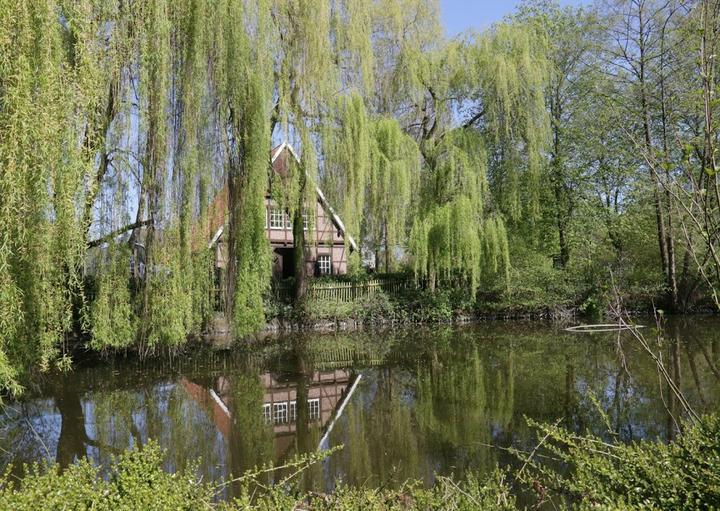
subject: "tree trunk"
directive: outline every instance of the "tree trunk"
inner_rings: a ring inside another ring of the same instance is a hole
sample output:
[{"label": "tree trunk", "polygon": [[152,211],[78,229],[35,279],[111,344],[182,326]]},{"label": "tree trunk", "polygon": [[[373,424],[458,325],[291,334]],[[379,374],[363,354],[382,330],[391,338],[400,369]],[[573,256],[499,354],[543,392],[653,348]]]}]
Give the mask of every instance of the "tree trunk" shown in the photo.
[{"label": "tree trunk", "polygon": [[[667,266],[666,283],[669,289],[671,306],[673,311],[679,310],[679,297],[676,270],[676,263],[672,215],[672,195],[668,185],[665,185],[665,203],[667,219],[667,226],[665,242],[667,253]],[[663,154],[665,166],[665,175],[666,183],[669,184],[670,178],[670,156],[667,131],[668,118],[665,79],[665,29],[663,29],[661,35],[660,66],[660,84],[661,112],[662,141],[663,145]]]},{"label": "tree trunk", "polygon": [[564,188],[565,184],[565,177],[563,172],[560,151],[561,153],[561,141],[560,124],[562,121],[562,110],[560,104],[560,95],[559,88],[555,87],[551,99],[550,107],[552,119],[553,137],[553,149],[551,167],[554,171],[553,174],[556,216],[556,225],[558,230],[559,252],[559,262],[561,267],[565,268],[569,262],[570,254],[566,233],[566,229],[570,212],[569,200],[566,192]]},{"label": "tree trunk", "polygon": [[559,218],[558,219],[559,249],[560,249],[560,267],[565,268],[569,261],[570,256],[570,252],[567,240],[566,233],[566,223],[563,219]]},{"label": "tree trunk", "polygon": [[93,138],[100,138],[96,141],[92,140],[88,137],[87,142],[97,148],[100,152],[100,160],[94,181],[91,185],[85,200],[83,219],[83,226],[85,230],[85,239],[89,241],[89,234],[92,221],[93,208],[109,165],[109,155],[107,149],[107,139],[109,128],[115,115],[116,109],[115,95],[116,83],[110,82],[106,106],[102,121],[95,131]]},{"label": "tree trunk", "polygon": [[71,388],[60,390],[55,397],[55,404],[61,416],[61,423],[56,452],[56,461],[62,470],[72,465],[75,461],[84,458],[86,454],[86,444],[87,436],[84,412],[80,399],[80,395]]},{"label": "tree trunk", "polygon": [[387,221],[384,224],[384,235],[385,255],[384,253],[385,259],[385,273],[390,273],[390,250],[388,236]]},{"label": "tree trunk", "polygon": [[293,216],[293,238],[295,270],[294,296],[295,306],[296,310],[302,313],[305,309],[308,285],[307,278],[306,251],[306,244],[303,217],[303,210],[305,206],[305,201],[307,178],[303,169],[297,169],[300,173],[299,180],[299,196]]},{"label": "tree trunk", "polygon": [[[144,244],[144,253],[145,257],[144,272],[139,281],[141,295],[140,306],[139,353],[142,358],[147,354],[147,347],[146,342],[149,332],[148,328],[150,311],[149,295],[150,289],[148,284],[151,277],[153,247],[155,236],[155,224],[159,206],[159,198],[160,190],[157,181],[158,169],[162,163],[157,161],[154,133],[157,133],[158,128],[155,118],[151,117],[148,128],[148,133],[143,162],[144,170],[136,222],[141,222],[140,218],[146,207],[149,215]],[[139,229],[135,229],[130,237],[131,249],[132,250]]]},{"label": "tree trunk", "polygon": [[228,208],[229,216],[228,220],[227,263],[227,267],[225,282],[225,316],[231,323],[234,316],[234,310],[235,296],[237,277],[237,255],[238,233],[239,227],[242,220],[240,217],[241,208],[240,177],[240,172],[238,168],[231,168],[228,177]]},{"label": "tree trunk", "polygon": [[[647,59],[644,36],[646,29],[642,8],[638,11],[639,23],[639,68],[638,77],[640,89],[641,114],[645,149],[649,159],[653,157],[653,146],[651,130],[651,124],[648,99],[646,71]],[[667,285],[669,281],[670,270],[669,253],[667,243],[668,239],[666,231],[665,218],[661,196],[661,184],[656,172],[650,168],[650,174],[653,184],[653,200],[656,216],[657,233],[661,262],[661,269]],[[670,296],[670,306],[674,307],[674,300]]]}]

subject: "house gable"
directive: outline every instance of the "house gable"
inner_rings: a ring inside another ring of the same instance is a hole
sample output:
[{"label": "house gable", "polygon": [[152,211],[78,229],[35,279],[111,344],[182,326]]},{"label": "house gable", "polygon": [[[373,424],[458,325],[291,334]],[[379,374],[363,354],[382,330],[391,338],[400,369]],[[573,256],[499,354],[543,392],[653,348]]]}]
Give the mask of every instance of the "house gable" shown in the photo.
[{"label": "house gable", "polygon": [[[202,229],[203,237],[207,242],[207,248],[211,248],[221,240],[225,227],[228,208],[228,189],[226,184],[216,196],[208,208],[206,228]],[[353,237],[347,232],[344,224],[339,216],[329,202],[319,186],[315,185],[315,189],[317,202],[330,220],[341,238],[346,241],[351,251],[358,251],[358,246]],[[286,142],[284,142],[270,151],[272,172],[280,176],[287,176],[289,171],[286,158],[280,157],[285,154],[294,158],[299,162],[297,154],[292,146]],[[266,204],[267,208],[272,208],[272,200],[269,193],[266,197]],[[269,223],[266,227],[266,231],[270,232]],[[284,240],[292,243],[292,238]]]}]

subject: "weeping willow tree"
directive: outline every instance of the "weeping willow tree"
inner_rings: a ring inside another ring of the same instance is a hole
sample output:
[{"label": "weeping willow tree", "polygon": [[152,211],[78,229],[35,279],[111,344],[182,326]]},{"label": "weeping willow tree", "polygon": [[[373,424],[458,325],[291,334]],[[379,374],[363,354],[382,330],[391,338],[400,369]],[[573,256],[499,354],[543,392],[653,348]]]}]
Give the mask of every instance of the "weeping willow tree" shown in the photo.
[{"label": "weeping willow tree", "polygon": [[[465,282],[474,292],[483,275],[497,274],[507,280],[509,261],[506,222],[534,221],[539,214],[540,180],[542,153],[549,136],[548,118],[542,93],[547,73],[543,38],[529,26],[500,24],[490,31],[464,42],[454,41],[435,51],[406,57],[415,64],[413,78],[416,88],[417,120],[411,126],[425,161],[420,187],[420,201],[410,238],[416,276],[427,279],[431,288],[444,281]],[[463,97],[460,103],[448,98]]]},{"label": "weeping willow tree", "polygon": [[[301,151],[299,164],[282,183],[282,192],[272,194],[292,217],[295,254],[295,304],[300,311],[304,308],[307,291],[307,265],[308,241],[305,237],[303,212],[307,204],[314,204],[318,169],[325,161],[317,156],[319,148],[335,148],[327,154],[328,174],[332,173],[332,164],[343,163],[347,173],[337,182],[346,195],[342,206],[353,212],[362,210],[362,187],[366,177],[369,158],[364,105],[359,95],[336,101],[338,93],[366,92],[373,80],[372,29],[372,2],[365,1],[349,2],[337,0],[307,1],[275,0],[272,7],[276,47],[274,68],[278,70],[274,94],[276,99],[275,120],[281,138],[288,139]],[[339,120],[337,129],[327,129],[324,123]]]},{"label": "weeping willow tree", "polygon": [[100,62],[106,58],[106,48],[92,44],[104,19],[104,9],[91,3],[53,2],[4,2],[0,3],[0,171],[0,391],[19,392],[18,376],[28,367],[48,368],[55,364],[66,366],[68,359],[63,355],[68,335],[83,319],[82,267],[86,238],[82,205],[95,177],[95,156],[91,150],[96,143],[102,100],[100,91],[105,90]]},{"label": "weeping willow tree", "polygon": [[[94,349],[140,348],[143,353],[184,342],[189,332],[200,330],[210,313],[211,259],[193,249],[198,224],[203,222],[216,159],[217,134],[213,131],[214,82],[208,71],[214,54],[226,46],[212,43],[203,16],[220,14],[219,7],[200,0],[172,2],[150,0],[142,2],[3,2],[0,35],[0,158],[1,162],[0,267],[0,388],[18,392],[18,377],[28,368],[47,369],[54,365],[67,366],[67,342],[86,332]],[[142,246],[144,272],[136,271],[137,281],[130,283],[129,262],[139,263],[137,245]],[[93,265],[86,268],[87,248]],[[264,146],[261,152],[265,171],[266,161]]]},{"label": "weeping willow tree", "polygon": [[490,182],[493,194],[505,216],[515,222],[523,220],[536,221],[540,213],[541,174],[544,160],[543,153],[550,141],[550,119],[546,107],[544,88],[549,78],[550,67],[546,35],[533,25],[518,22],[510,24],[498,24],[491,32],[480,35],[469,47],[466,56],[469,81],[478,84],[474,93],[480,95],[481,103],[462,126],[479,128],[494,156],[490,160]]},{"label": "weeping willow tree", "polygon": [[206,0],[193,0],[174,4],[173,23],[176,27],[176,43],[173,61],[176,72],[173,94],[175,98],[173,116],[174,135],[173,140],[173,178],[177,192],[177,211],[180,260],[192,267],[181,283],[183,295],[191,297],[186,325],[190,331],[201,332],[212,313],[213,307],[212,257],[209,252],[195,249],[194,244],[204,246],[204,240],[193,239],[193,231],[207,223],[208,190],[211,180],[212,161],[210,143],[206,135],[209,129],[207,87],[209,79],[208,60],[210,37],[204,18],[207,8]]},{"label": "weeping willow tree", "polygon": [[[98,349],[138,346],[142,354],[150,353],[162,346],[176,346],[183,343],[189,331],[199,332],[209,313],[211,277],[209,259],[191,253],[191,232],[203,217],[207,200],[207,143],[201,135],[208,129],[203,116],[208,46],[207,35],[200,24],[203,6],[199,0],[181,2],[144,2],[130,5],[121,13],[126,28],[114,36],[123,48],[123,69],[112,73],[120,75],[111,94],[120,104],[115,106],[116,117],[109,126],[111,138],[117,145],[103,154],[113,153],[113,158],[102,158],[99,172],[106,178],[98,182],[98,208],[94,225],[112,225],[111,235],[102,237],[91,245],[109,244],[106,252],[122,259],[118,265],[111,258],[98,269],[96,302],[91,309],[91,345]],[[124,314],[128,307],[133,308],[136,331],[121,342],[116,331],[103,328],[114,324],[113,315]],[[128,263],[131,259],[136,264],[130,294],[116,293],[115,286],[130,276]],[[116,247],[126,245],[125,232],[132,232],[127,242],[132,256]],[[135,222],[128,223],[134,208]],[[114,154],[126,154],[127,158],[116,158]],[[97,307],[110,302],[114,307]],[[131,142],[136,131],[138,142]]]},{"label": "weeping willow tree", "polygon": [[[334,204],[340,204],[342,216],[347,232],[362,240],[361,222],[365,210],[366,192],[370,180],[372,147],[371,128],[363,99],[358,93],[340,97],[336,110],[339,121],[335,133],[328,133],[324,140],[329,145],[325,149],[325,162],[323,173],[324,192],[330,192]],[[349,272],[357,271],[360,266],[360,253],[354,252],[348,260]],[[345,249],[349,253],[350,249],[347,239]]]},{"label": "weeping willow tree", "polygon": [[404,133],[395,119],[384,117],[374,122],[372,128],[372,161],[367,192],[367,204],[365,221],[367,233],[367,239],[375,254],[375,268],[380,269],[380,249],[384,249],[384,267],[386,272],[390,271],[394,249],[404,243],[407,233],[407,218],[410,211],[408,207],[412,202],[413,182],[416,178],[420,163],[420,154],[413,138]]},{"label": "weeping willow tree", "polygon": [[265,236],[265,207],[264,200],[268,180],[272,76],[271,46],[269,42],[270,22],[270,6],[264,0],[253,5],[237,0],[227,0],[216,7],[216,36],[214,42],[218,63],[214,78],[218,102],[218,120],[224,145],[224,164],[226,169],[228,192],[228,261],[226,289],[227,315],[232,318],[235,335],[244,335],[254,332],[264,323],[263,296],[270,279],[270,266],[269,245]]},{"label": "weeping willow tree", "polygon": [[404,247],[409,214],[416,216],[409,244],[417,274],[435,283],[459,277],[475,288],[483,273],[501,273],[509,268],[505,222],[532,219],[536,209],[537,157],[544,139],[544,121],[536,106],[543,74],[542,42],[522,26],[502,26],[468,41],[442,42],[435,0],[263,0],[197,0],[117,2],[54,0],[21,3],[0,0],[0,267],[0,388],[16,391],[23,368],[66,366],[69,343],[84,335],[92,349],[134,349],[145,355],[176,348],[192,333],[200,332],[212,315],[213,259],[207,248],[208,199],[227,186],[228,277],[224,287],[226,311],[238,336],[253,332],[264,324],[263,298],[270,279],[270,254],[265,232],[265,198],[268,181],[270,140],[286,139],[298,149],[301,158],[273,195],[292,218],[296,258],[296,302],[304,307],[308,269],[304,211],[316,201],[315,185],[321,178],[332,184],[350,235],[384,251],[387,270],[397,247]]}]

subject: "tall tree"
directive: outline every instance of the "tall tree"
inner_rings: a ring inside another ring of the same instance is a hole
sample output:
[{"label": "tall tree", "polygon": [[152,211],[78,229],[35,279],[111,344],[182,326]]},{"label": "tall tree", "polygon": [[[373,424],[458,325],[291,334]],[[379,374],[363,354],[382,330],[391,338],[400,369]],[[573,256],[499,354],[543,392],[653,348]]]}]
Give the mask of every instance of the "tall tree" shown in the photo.
[{"label": "tall tree", "polygon": [[408,207],[412,202],[413,181],[417,181],[417,171],[420,165],[420,154],[414,140],[404,132],[395,119],[384,117],[375,121],[372,130],[372,164],[367,192],[368,200],[365,221],[368,242],[375,255],[375,268],[379,269],[381,264],[380,251],[384,251],[384,269],[387,273],[391,270],[395,249],[403,247],[407,234],[407,224],[411,212]]},{"label": "tall tree", "polygon": [[509,258],[505,218],[517,223],[523,218],[531,222],[539,216],[540,178],[543,151],[548,141],[549,125],[543,93],[547,78],[546,42],[544,35],[527,23],[499,24],[488,32],[464,42],[454,41],[433,52],[427,52],[420,56],[414,83],[418,84],[415,105],[416,122],[410,126],[410,132],[416,137],[426,165],[421,178],[421,205],[411,235],[411,250],[415,259],[415,271],[419,276],[428,278],[432,288],[440,280],[461,278],[475,291],[482,273],[509,275]]},{"label": "tall tree", "polygon": [[271,31],[270,6],[266,1],[250,5],[240,0],[227,0],[217,7],[215,22],[219,28],[215,45],[219,65],[215,69],[218,100],[218,116],[227,172],[229,221],[228,226],[228,258],[226,299],[227,315],[233,319],[234,332],[240,336],[256,331],[264,322],[263,295],[269,283],[270,273],[269,246],[265,236],[265,208],[264,199],[267,187],[269,166],[268,145],[270,138],[270,107],[272,88]]},{"label": "tall tree", "polygon": [[584,109],[593,106],[585,99],[592,94],[597,74],[594,69],[595,52],[597,39],[597,21],[594,15],[581,8],[567,7],[561,8],[558,3],[551,0],[534,0],[523,3],[519,8],[516,19],[537,25],[546,35],[548,43],[549,75],[546,95],[551,121],[552,138],[548,174],[554,200],[553,211],[557,234],[560,267],[566,267],[570,258],[569,224],[582,193],[582,141],[579,136],[586,127],[578,124]]},{"label": "tall tree", "polygon": [[[307,258],[308,244],[304,230],[304,212],[307,204],[314,204],[315,184],[318,179],[318,167],[325,162],[318,160],[317,153],[324,147],[345,147],[345,163],[350,165],[345,182],[349,187],[345,207],[358,209],[369,156],[366,143],[359,139],[350,144],[347,136],[367,137],[364,132],[358,132],[356,122],[363,123],[364,107],[360,98],[336,101],[337,94],[360,93],[368,89],[373,77],[371,36],[372,27],[367,12],[373,12],[371,3],[363,0],[342,1],[338,0],[306,1],[277,0],[271,9],[277,49],[273,68],[277,70],[275,83],[276,117],[279,131],[285,139],[293,138],[301,152],[299,166],[291,170],[290,177],[276,197],[288,211],[292,219],[295,254],[295,302],[299,310],[304,307],[307,293]],[[340,130],[328,130],[323,128],[325,120],[340,117]],[[326,139],[338,136],[346,141],[334,144]],[[333,112],[335,106],[340,106],[340,115],[336,116]]]},{"label": "tall tree", "polygon": [[[635,125],[628,129],[628,140],[639,149],[641,154],[651,155],[662,154],[667,168],[671,163],[668,142],[668,107],[667,86],[670,78],[670,69],[667,65],[668,54],[671,48],[669,44],[674,19],[678,14],[681,3],[673,2],[657,2],[653,0],[619,0],[611,5],[607,17],[606,36],[610,42],[606,50],[607,69],[628,95],[614,97],[617,108],[627,108],[635,114]],[[636,164],[647,169],[652,187],[652,197],[656,218],[658,243],[661,266],[667,288],[669,308],[677,309],[679,304],[675,249],[676,235],[673,222],[673,209],[671,197],[663,191],[662,181],[664,173],[654,172],[642,156]]]},{"label": "tall tree", "polygon": [[99,42],[98,35],[107,18],[107,11],[94,3],[49,2],[3,2],[0,6],[0,184],[0,339],[0,390],[19,391],[17,376],[28,367],[48,368],[55,364],[66,366],[68,359],[61,355],[78,318],[74,311],[82,301],[82,261],[87,235],[86,215],[82,207],[91,197],[96,172],[94,148],[100,147],[96,134],[104,124],[102,91],[109,91],[103,73],[105,61],[111,58]]}]

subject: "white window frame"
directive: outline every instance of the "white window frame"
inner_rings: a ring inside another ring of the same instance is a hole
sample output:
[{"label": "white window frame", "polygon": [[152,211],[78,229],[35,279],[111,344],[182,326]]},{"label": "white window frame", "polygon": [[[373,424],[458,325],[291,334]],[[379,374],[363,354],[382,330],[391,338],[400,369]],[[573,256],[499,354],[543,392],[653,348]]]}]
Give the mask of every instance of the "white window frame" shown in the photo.
[{"label": "white window frame", "polygon": [[273,403],[273,420],[274,424],[282,424],[288,422],[288,402],[281,402],[279,403]]},{"label": "white window frame", "polygon": [[319,254],[317,258],[319,274],[322,275],[332,275],[332,254]]},{"label": "white window frame", "polygon": [[320,401],[318,397],[314,399],[308,399],[308,414],[309,420],[316,420],[320,419]]},{"label": "white window frame", "polygon": [[289,215],[287,214],[285,214],[285,227],[287,230],[291,230],[292,228],[292,221]]},{"label": "white window frame", "polygon": [[297,418],[297,403],[296,401],[292,401],[290,402],[289,403],[289,413],[288,417],[290,422],[296,422]]},{"label": "white window frame", "polygon": [[268,403],[264,404],[263,405],[263,417],[265,424],[269,424],[272,423],[272,418],[271,405]]},{"label": "white window frame", "polygon": [[282,209],[274,207],[270,209],[269,220],[269,225],[270,229],[275,230],[281,230],[285,229],[285,221],[286,215]]}]

